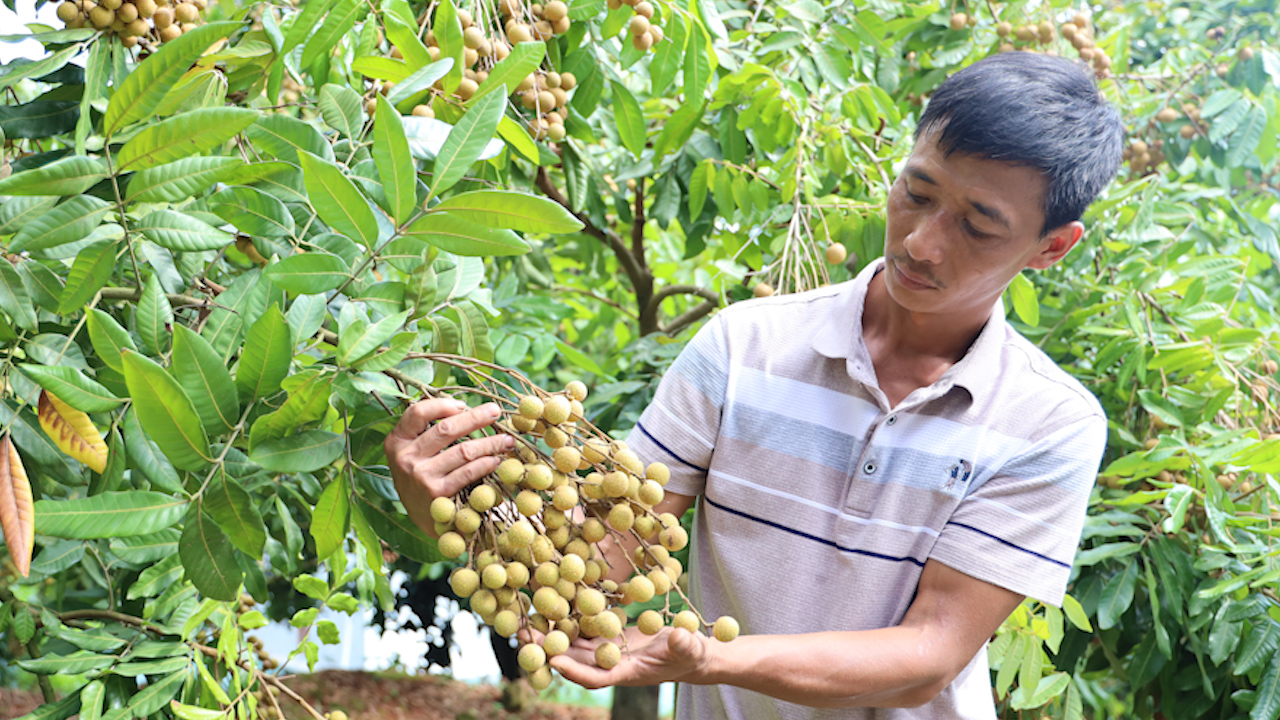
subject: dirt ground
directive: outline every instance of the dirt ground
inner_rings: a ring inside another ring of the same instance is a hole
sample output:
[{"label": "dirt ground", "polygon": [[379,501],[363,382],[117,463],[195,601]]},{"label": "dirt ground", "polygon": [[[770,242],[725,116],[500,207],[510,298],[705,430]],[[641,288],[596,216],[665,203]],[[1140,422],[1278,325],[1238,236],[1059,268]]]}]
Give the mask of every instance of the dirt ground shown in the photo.
[{"label": "dirt ground", "polygon": [[[525,720],[608,720],[608,709],[568,706],[538,701],[526,686],[512,704],[521,707],[512,713],[504,708],[502,688],[484,685],[471,685],[440,676],[380,676],[372,673],[345,671],[325,671],[316,674],[296,677],[288,681],[288,685],[321,713],[342,709],[351,720],[486,720],[519,718]],[[0,719],[19,717],[36,708],[42,701],[38,691],[22,691],[0,688]],[[310,717],[297,702],[282,702],[281,708],[287,720],[304,720]]]}]

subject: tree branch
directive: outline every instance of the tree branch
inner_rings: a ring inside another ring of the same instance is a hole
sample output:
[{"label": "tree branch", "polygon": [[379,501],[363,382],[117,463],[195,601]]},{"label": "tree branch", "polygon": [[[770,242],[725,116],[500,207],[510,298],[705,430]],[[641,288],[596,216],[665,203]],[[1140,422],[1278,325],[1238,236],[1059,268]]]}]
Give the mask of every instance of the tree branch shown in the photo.
[{"label": "tree branch", "polygon": [[[137,301],[141,299],[142,290],[138,288],[104,287],[100,292],[103,300],[120,300]],[[210,300],[179,294],[165,294],[169,301],[174,307],[185,306],[219,308],[228,309]]]},{"label": "tree branch", "polygon": [[[673,334],[718,307],[720,298],[716,293],[706,288],[694,285],[668,285],[657,291],[645,306],[641,318],[641,325],[653,327],[655,331]],[[702,297],[704,302],[675,318],[665,326],[660,325],[658,319],[660,315],[662,302],[669,297],[682,294]]]},{"label": "tree branch", "polygon": [[538,167],[534,185],[550,199],[563,206],[585,225],[584,232],[610,247],[614,252],[637,293],[644,284],[645,274],[624,242],[615,232],[595,226],[585,213],[574,212],[565,196],[555,187],[545,167]]},{"label": "tree branch", "polygon": [[645,178],[640,176],[637,180],[635,191],[634,214],[631,230],[631,253],[635,257],[640,268],[647,271],[647,264],[645,256],[644,239],[644,226],[646,221],[644,207]]}]

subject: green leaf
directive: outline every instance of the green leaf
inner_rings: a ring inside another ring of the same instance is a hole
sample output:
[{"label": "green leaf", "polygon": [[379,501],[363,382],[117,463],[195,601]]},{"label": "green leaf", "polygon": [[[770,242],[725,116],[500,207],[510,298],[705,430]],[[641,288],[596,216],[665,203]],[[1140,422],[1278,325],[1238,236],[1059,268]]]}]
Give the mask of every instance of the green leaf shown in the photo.
[{"label": "green leaf", "polygon": [[282,438],[264,441],[252,450],[249,458],[269,471],[282,473],[312,472],[328,466],[343,454],[346,442],[344,435],[322,430],[309,430]]},{"label": "green leaf", "polygon": [[560,352],[569,362],[600,377],[610,380],[612,379],[599,365],[586,354],[562,341],[557,338],[556,345]]},{"label": "green leaf", "polygon": [[166,674],[187,668],[191,661],[189,657],[179,656],[165,658],[123,663],[117,665],[112,669],[116,674],[126,677],[138,677],[148,675]]},{"label": "green leaf", "polygon": [[45,249],[84,239],[95,229],[112,206],[107,202],[92,196],[78,195],[55,207],[41,216],[26,223],[9,243],[9,252],[15,253]]},{"label": "green leaf", "polygon": [[186,705],[181,703],[176,700],[170,700],[169,707],[173,714],[181,720],[225,720],[229,715],[228,711],[205,708],[193,705]]},{"label": "green leaf", "polygon": [[86,551],[86,545],[82,541],[74,540],[60,540],[45,546],[33,560],[29,571],[44,575],[52,575],[75,565],[81,561]]},{"label": "green leaf", "polygon": [[221,358],[209,343],[197,333],[182,325],[177,325],[174,330],[172,361],[173,373],[192,403],[204,427],[216,435],[230,431],[236,424],[240,411],[235,384]]},{"label": "green leaf", "polygon": [[500,120],[497,130],[500,137],[509,145],[527,159],[537,163],[541,160],[538,146],[518,122],[504,115]]},{"label": "green leaf", "polygon": [[403,231],[403,236],[426,242],[448,252],[465,256],[502,256],[523,254],[529,251],[529,246],[511,231],[492,227],[467,220],[447,212],[435,211],[416,220]]},{"label": "green leaf", "polygon": [[1063,600],[1063,609],[1067,617],[1076,628],[1085,632],[1092,633],[1093,629],[1086,613],[1078,600],[1069,594],[1066,594]]},{"label": "green leaf", "polygon": [[139,302],[136,316],[138,332],[146,349],[153,355],[162,355],[166,353],[169,344],[168,339],[174,323],[173,310],[159,280],[159,273],[153,273],[146,282]]},{"label": "green leaf", "polygon": [[346,534],[350,500],[346,474],[341,474],[325,488],[317,502],[313,512],[310,532],[316,543],[316,555],[320,558],[326,558],[342,547],[343,540]]},{"label": "green leaf", "polygon": [[135,223],[134,229],[140,231],[149,239],[167,249],[177,251],[199,251],[217,249],[231,244],[232,236],[192,216],[172,210],[156,210]]},{"label": "green leaf", "polygon": [[377,246],[378,232],[376,218],[368,203],[356,187],[337,166],[308,153],[298,153],[311,203],[320,218],[330,227],[369,248]]},{"label": "green leaf", "polygon": [[292,358],[293,345],[291,332],[277,305],[272,305],[249,330],[236,374],[235,381],[242,402],[249,403],[259,398],[271,395],[279,390],[281,381],[287,376]]},{"label": "green leaf", "polygon": [[463,32],[455,4],[450,0],[442,0],[437,7],[433,21],[432,31],[441,52],[441,57],[452,60],[451,68],[446,77],[443,89],[447,92],[452,92],[459,84],[463,76],[463,63],[465,47],[463,37]]},{"label": "green leaf", "polygon": [[[298,628],[304,628],[314,624],[319,612],[319,608],[311,607],[296,612],[289,621],[291,625]],[[324,590],[327,591],[327,585]],[[321,581],[322,586],[324,581]]]},{"label": "green leaf", "polygon": [[86,191],[108,176],[106,165],[102,160],[77,155],[61,159],[43,166],[14,174],[0,182],[0,195],[19,196],[64,196],[77,195]]},{"label": "green leaf", "polygon": [[103,241],[84,248],[78,253],[68,277],[59,308],[59,314],[67,314],[80,309],[105,285],[115,267],[117,241]]},{"label": "green leaf", "polygon": [[1255,105],[1251,107],[1249,111],[1240,122],[1232,136],[1226,159],[1227,167],[1238,167],[1253,155],[1263,137],[1269,119],[1267,111],[1261,107]]},{"label": "green leaf", "polygon": [[[55,703],[44,703],[31,712],[16,719],[18,720],[65,720],[78,713],[81,706],[81,698],[79,694],[72,693]],[[0,84],[3,84],[3,78],[0,78]]]},{"label": "green leaf", "polygon": [[244,488],[232,478],[224,476],[206,489],[204,509],[209,515],[227,534],[233,544],[251,558],[261,558],[267,537],[265,524],[252,498]]},{"label": "green leaf", "polygon": [[[431,188],[432,195],[438,196],[456,184],[479,157],[487,144],[493,137],[506,104],[506,96],[492,93],[482,98],[466,112],[450,132],[435,160],[433,182]],[[446,0],[439,13],[446,6],[453,6]]]},{"label": "green leaf", "polygon": [[408,64],[402,60],[372,56],[358,57],[352,62],[351,69],[371,79],[389,80],[396,83],[404,81],[411,73]]},{"label": "green leaf", "polygon": [[94,652],[80,650],[67,655],[51,655],[39,658],[17,660],[17,665],[27,671],[39,675],[77,674],[100,669],[110,665],[117,659],[111,655],[104,655]]},{"label": "green leaf", "polygon": [[21,66],[11,65],[7,68],[8,72],[0,75],[0,92],[26,78],[39,78],[54,72],[63,67],[75,56],[81,52],[82,48],[78,43],[63,49],[47,57]]},{"label": "green leaf", "polygon": [[283,55],[288,53],[310,35],[316,24],[337,0],[317,0],[303,4],[301,11],[293,18],[293,22],[284,40],[279,54]]},{"label": "green leaf", "polygon": [[[292,583],[294,588],[301,594],[316,600],[323,601],[328,595],[330,591],[327,583],[319,578],[311,575],[302,575],[295,578]],[[314,622],[314,615],[310,620]]]},{"label": "green leaf", "polygon": [[7,260],[0,263],[0,309],[11,318],[14,323],[20,327],[33,332],[38,331],[38,319],[30,295],[17,270]]},{"label": "green leaf", "polygon": [[1030,326],[1038,326],[1039,320],[1039,305],[1035,289],[1030,280],[1024,274],[1017,274],[1013,279],[1008,288],[1013,307],[1020,320]]},{"label": "green leaf", "polygon": [[110,539],[110,551],[125,562],[143,565],[149,565],[176,554],[181,533],[178,529],[170,528],[148,535]]},{"label": "green leaf", "polygon": [[159,679],[154,680],[130,699],[128,705],[129,712],[136,718],[142,718],[152,715],[168,704],[171,699],[178,693],[188,676],[187,672],[177,672]]},{"label": "green leaf", "polygon": [[380,538],[385,541],[395,551],[417,561],[427,563],[439,562],[444,559],[437,549],[435,541],[420,531],[406,515],[386,511],[364,499],[360,494],[356,493],[352,498],[355,506]]},{"label": "green leaf", "polygon": [[467,106],[474,105],[482,97],[498,89],[504,97],[508,97],[514,93],[516,86],[538,67],[546,53],[545,43],[541,41],[520,42],[512,47],[508,56],[497,63],[489,73],[488,77],[480,84],[475,94],[463,104]]},{"label": "green leaf", "polygon": [[134,69],[122,82],[117,75],[118,84],[112,95],[103,122],[103,134],[109,137],[124,125],[150,117],[169,91],[214,41],[226,37],[239,27],[241,23],[219,22],[201,26],[183,34],[177,39],[167,42]]},{"label": "green leaf", "polygon": [[560,204],[543,197],[515,191],[493,190],[477,190],[452,196],[439,204],[436,209],[472,223],[498,228],[530,233],[564,233],[577,232],[583,228],[583,223]]},{"label": "green leaf", "polygon": [[153,597],[162,593],[177,583],[181,582],[184,572],[179,555],[176,552],[144,570],[126,593],[127,600],[148,597]]},{"label": "green leaf", "polygon": [[339,332],[339,340],[336,352],[336,359],[341,366],[349,366],[375,350],[403,329],[405,321],[409,318],[410,311],[406,310],[385,318],[375,323],[369,324],[359,321],[344,328]]},{"label": "green leaf", "polygon": [[[183,486],[176,470],[154,441],[143,430],[134,408],[130,408],[125,415],[124,434],[128,454],[134,464],[151,483],[153,487],[175,493],[182,492]],[[121,371],[123,374],[123,359]]]},{"label": "green leaf", "polygon": [[393,13],[388,12],[382,15],[387,37],[393,46],[400,50],[401,54],[411,67],[420,67],[430,64],[432,60],[426,47],[417,35],[417,27],[406,23],[405,20]]},{"label": "green leaf", "polygon": [[1138,562],[1134,559],[1130,559],[1119,574],[1112,577],[1103,588],[1099,602],[1097,614],[1100,629],[1105,630],[1115,626],[1119,622],[1120,618],[1132,603],[1138,572]]},{"label": "green leaf", "polygon": [[708,53],[708,46],[705,42],[701,29],[696,25],[691,28],[688,34],[684,64],[683,89],[686,103],[695,104],[701,103],[708,87],[712,71],[710,57]]},{"label": "green leaf", "polygon": [[345,137],[353,141],[359,139],[363,126],[363,105],[360,95],[348,87],[328,82],[322,87],[319,94],[318,105],[325,123],[335,129]]},{"label": "green leaf", "polygon": [[231,157],[190,157],[170,163],[140,170],[132,175],[127,185],[126,194],[128,200],[145,203],[154,202],[180,202],[203,191],[215,182],[224,181],[238,168],[243,165],[243,160]]},{"label": "green leaf", "polygon": [[639,103],[626,87],[618,82],[612,81],[614,115],[619,135],[623,145],[631,152],[636,159],[640,158],[645,147],[646,137],[646,123]]},{"label": "green leaf", "polygon": [[209,210],[247,235],[257,237],[289,237],[295,232],[295,222],[286,205],[279,199],[256,188],[245,186],[231,186],[222,189],[207,200]]},{"label": "green leaf", "polygon": [[59,276],[48,267],[38,262],[22,262],[17,266],[17,270],[34,303],[39,307],[53,312],[57,310],[61,296],[64,294],[64,284]]},{"label": "green leaf", "polygon": [[222,145],[254,123],[260,113],[254,109],[227,107],[211,107],[192,110],[152,125],[136,135],[121,148],[118,156],[119,170],[123,171],[153,167],[209,151]]},{"label": "green leaf", "polygon": [[342,38],[368,10],[368,6],[358,0],[338,0],[320,28],[306,43],[300,63],[300,67],[309,67],[320,57],[327,56]]},{"label": "green leaf", "polygon": [[92,497],[63,500],[40,500],[35,503],[36,530],[39,534],[75,539],[112,538],[149,535],[174,525],[182,516],[188,506],[185,500],[156,492],[131,490],[122,492],[105,492]]},{"label": "green leaf", "polygon": [[85,685],[80,691],[80,697],[81,705],[79,713],[80,720],[101,720],[105,694],[105,688],[101,680],[93,680]]},{"label": "green leaf", "polygon": [[290,163],[299,164],[299,153],[311,153],[331,162],[334,158],[332,148],[319,131],[309,123],[284,115],[272,113],[260,116],[256,123],[245,130],[246,135],[253,145],[273,156]]},{"label": "green leaf", "polygon": [[408,74],[395,87],[386,97],[389,103],[401,110],[407,112],[411,110],[412,106],[417,104],[436,82],[449,73],[454,66],[454,61],[450,58],[444,58],[421,67]]},{"label": "green leaf", "polygon": [[203,595],[217,600],[233,601],[238,598],[243,576],[235,557],[235,549],[222,529],[197,506],[193,506],[187,516],[179,547],[179,555],[187,577]]},{"label": "green leaf", "polygon": [[265,268],[265,274],[279,287],[289,292],[303,294],[320,293],[335,289],[351,278],[350,270],[346,262],[338,256],[324,252],[312,252],[303,254],[295,254]]},{"label": "green leaf", "polygon": [[191,401],[177,381],[155,362],[136,352],[127,351],[123,354],[125,379],[141,426],[178,469],[199,470],[212,461],[205,430]]},{"label": "green leaf", "polygon": [[689,183],[688,206],[691,219],[696,219],[701,215],[707,196],[708,190],[711,185],[713,176],[715,172],[713,160],[709,159],[699,164],[692,173]]},{"label": "green leaf", "polygon": [[337,644],[341,641],[339,631],[336,625],[332,621],[322,620],[317,624],[317,636],[326,644]]},{"label": "green leaf", "polygon": [[1272,656],[1258,688],[1255,704],[1250,713],[1250,720],[1276,720],[1280,715],[1280,652]]},{"label": "green leaf", "polygon": [[405,223],[413,213],[416,203],[416,170],[399,113],[384,97],[378,96],[376,120],[373,130],[373,142],[372,153],[392,214],[397,225]]},{"label": "green leaf", "polygon": [[483,361],[489,362],[493,360],[493,347],[489,336],[490,330],[483,314],[473,303],[465,302],[451,308],[450,312],[456,319],[461,332],[464,354],[473,356]]},{"label": "green leaf", "polygon": [[118,408],[124,401],[96,382],[83,375],[79,369],[67,366],[47,366],[28,364],[19,365],[22,372],[42,387],[66,402],[74,408],[88,413],[105,412]]}]

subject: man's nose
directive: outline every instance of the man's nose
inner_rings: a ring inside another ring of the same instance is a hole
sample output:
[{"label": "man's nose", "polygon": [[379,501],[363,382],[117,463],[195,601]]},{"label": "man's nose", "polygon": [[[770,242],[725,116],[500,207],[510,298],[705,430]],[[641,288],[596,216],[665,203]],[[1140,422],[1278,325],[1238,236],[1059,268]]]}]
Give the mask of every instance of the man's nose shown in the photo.
[{"label": "man's nose", "polygon": [[935,264],[940,262],[945,234],[948,230],[945,212],[940,209],[926,215],[907,236],[904,242],[904,247],[911,258],[917,261]]}]

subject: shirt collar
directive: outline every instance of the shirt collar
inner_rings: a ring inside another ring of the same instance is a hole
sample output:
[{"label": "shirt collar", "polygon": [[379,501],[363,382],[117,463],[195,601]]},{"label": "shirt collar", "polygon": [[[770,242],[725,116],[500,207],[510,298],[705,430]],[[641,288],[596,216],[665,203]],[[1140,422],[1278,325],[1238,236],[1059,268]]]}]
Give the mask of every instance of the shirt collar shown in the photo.
[{"label": "shirt collar", "polygon": [[[823,357],[845,359],[850,378],[878,388],[872,362],[863,338],[863,316],[867,292],[871,280],[884,266],[884,258],[876,258],[842,289],[827,316],[820,321],[810,346]],[[1003,303],[998,299],[990,318],[963,358],[946,371],[933,387],[943,391],[952,386],[962,387],[973,396],[983,395],[994,389],[1001,365],[1000,357],[1007,327]]]}]

